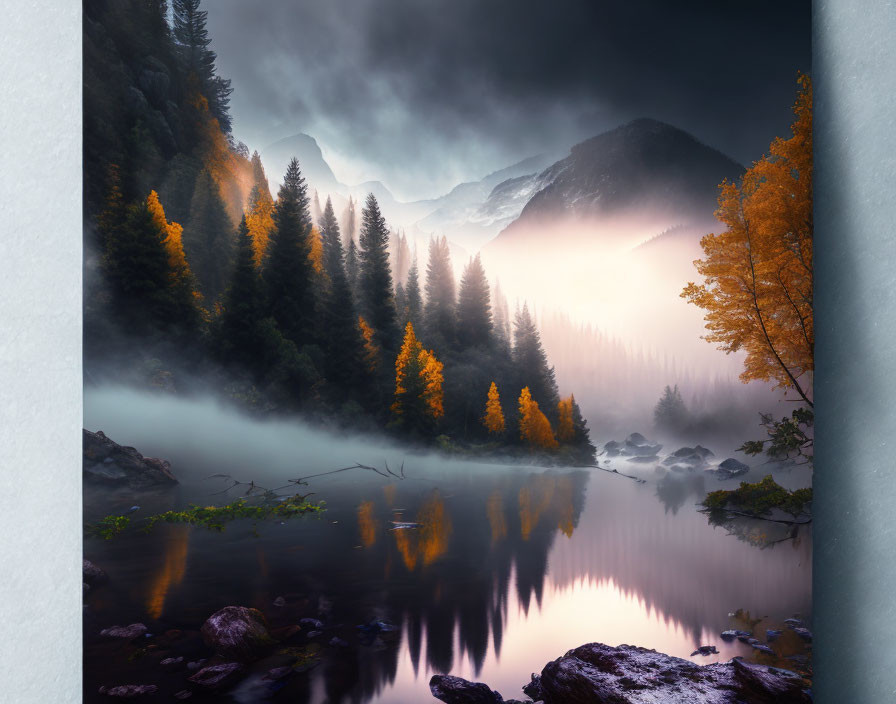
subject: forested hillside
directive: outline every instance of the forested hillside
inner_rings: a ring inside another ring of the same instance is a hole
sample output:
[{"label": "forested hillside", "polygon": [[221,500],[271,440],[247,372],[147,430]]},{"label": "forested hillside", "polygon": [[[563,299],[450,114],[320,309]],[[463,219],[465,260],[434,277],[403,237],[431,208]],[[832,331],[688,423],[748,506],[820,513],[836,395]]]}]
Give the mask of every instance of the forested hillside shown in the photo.
[{"label": "forested hillside", "polygon": [[394,433],[412,441],[455,451],[534,453],[549,461],[588,463],[594,458],[586,424],[573,397],[561,398],[537,329],[525,305],[510,319],[505,299],[495,296],[478,256],[467,263],[460,281],[456,283],[445,238],[431,240],[427,263],[412,262],[405,283],[393,275],[390,230],[372,193],[360,204],[358,238],[344,236],[329,198],[313,224],[311,196],[296,158],[279,180],[275,200],[261,158],[231,136],[230,81],[216,73],[216,57],[199,1],[87,0],[84,9],[85,374],[88,382],[125,381],[179,393],[213,390],[257,412],[298,412],[316,422]]}]

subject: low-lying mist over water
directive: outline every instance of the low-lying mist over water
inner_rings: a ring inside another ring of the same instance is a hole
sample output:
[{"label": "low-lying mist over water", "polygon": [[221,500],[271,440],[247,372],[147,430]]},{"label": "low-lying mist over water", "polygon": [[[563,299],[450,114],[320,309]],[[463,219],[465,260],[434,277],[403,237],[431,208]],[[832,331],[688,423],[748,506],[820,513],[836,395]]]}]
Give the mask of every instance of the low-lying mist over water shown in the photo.
[{"label": "low-lying mist over water", "polygon": [[[161,525],[148,535],[133,530],[110,542],[88,537],[84,555],[114,571],[114,580],[92,595],[85,619],[87,691],[109,679],[117,667],[104,654],[109,646],[94,635],[100,625],[142,621],[155,633],[181,631],[179,650],[191,659],[198,627],[213,612],[232,603],[260,609],[274,628],[310,617],[323,621],[323,635],[309,638],[318,667],[290,679],[281,694],[299,702],[366,702],[414,704],[427,700],[429,676],[441,672],[484,681],[512,697],[533,671],[568,649],[590,641],[634,644],[707,663],[739,656],[766,658],[739,641],[719,643],[718,655],[691,657],[692,651],[748,617],[774,628],[789,616],[810,613],[811,534],[738,523],[713,528],[695,506],[707,491],[727,485],[704,471],[684,475],[601,455],[601,466],[644,479],[644,483],[595,469],[504,466],[409,452],[381,439],[322,432],[291,418],[253,419],[217,401],[103,386],[85,390],[85,426],[151,456],[167,458],[181,483],[168,492],[140,495],[87,488],[85,521],[140,505],[133,518],[189,503],[221,505],[244,494],[215,473],[277,489],[292,480],[359,463],[405,471],[403,480],[360,469],[307,479],[307,486],[291,487],[326,502],[326,512],[284,521],[236,521],[220,532],[182,525]],[[230,701],[252,702],[273,692],[261,672],[250,674],[230,695]],[[779,476],[782,485],[804,485],[809,475],[796,468]],[[802,652],[800,640],[788,633],[778,648],[781,655]],[[376,620],[395,628],[374,638],[357,628]],[[127,667],[155,667],[149,658]],[[334,636],[349,645],[328,645]],[[758,466],[746,478],[766,473]],[[714,447],[720,459],[729,448]]]}]

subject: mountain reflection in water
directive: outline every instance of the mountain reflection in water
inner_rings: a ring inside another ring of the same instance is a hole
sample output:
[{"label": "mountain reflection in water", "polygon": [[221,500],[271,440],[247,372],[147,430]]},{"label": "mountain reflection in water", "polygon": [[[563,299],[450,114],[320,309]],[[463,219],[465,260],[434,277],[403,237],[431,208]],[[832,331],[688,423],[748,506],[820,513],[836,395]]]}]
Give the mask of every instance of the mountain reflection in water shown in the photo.
[{"label": "mountain reflection in water", "polygon": [[[680,486],[648,475],[647,485],[595,470],[508,467],[430,457],[405,457],[405,481],[391,481],[361,470],[311,480],[309,490],[328,503],[325,514],[284,522],[230,524],[222,534],[181,526],[162,526],[150,535],[132,533],[110,542],[88,539],[84,553],[112,574],[109,584],[90,597],[84,640],[94,639],[99,627],[143,620],[155,634],[173,628],[196,630],[212,612],[231,603],[259,608],[275,623],[292,616],[272,604],[278,596],[309,607],[297,617],[324,611],[329,624],[351,627],[377,619],[396,625],[397,638],[343,650],[323,645],[320,666],[291,678],[276,699],[303,702],[407,704],[431,701],[427,680],[438,671],[487,682],[506,697],[520,696],[519,687],[548,661],[585,642],[629,643],[688,658],[697,645],[716,644],[720,655],[692,658],[702,663],[755,654],[747,645],[721,642],[717,634],[730,626],[728,614],[739,609],[775,619],[810,613],[811,534],[764,549],[730,536],[725,528],[712,526],[694,505],[705,490],[693,477]],[[201,479],[217,472],[248,479],[245,457],[224,447],[179,442],[177,434],[141,446],[124,432],[120,442],[137,445],[145,454],[168,457],[183,481],[174,494],[175,503],[206,502],[219,487]],[[107,664],[85,652],[85,692],[87,701],[108,675]],[[260,482],[294,476],[274,461],[257,473]],[[345,466],[337,448],[328,460],[317,460],[307,473]],[[232,692],[233,701],[257,701],[257,692],[249,681]],[[243,437],[251,443],[254,421],[245,421]],[[114,422],[103,428],[115,439]],[[145,496],[144,511],[156,510]]]}]

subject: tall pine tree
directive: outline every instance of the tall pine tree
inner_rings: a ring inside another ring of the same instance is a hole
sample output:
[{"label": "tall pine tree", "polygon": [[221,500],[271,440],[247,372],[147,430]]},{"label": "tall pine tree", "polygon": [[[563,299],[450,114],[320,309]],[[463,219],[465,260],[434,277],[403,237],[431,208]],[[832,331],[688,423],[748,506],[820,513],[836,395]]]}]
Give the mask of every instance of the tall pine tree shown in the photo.
[{"label": "tall pine tree", "polygon": [[314,334],[314,303],[312,285],[312,264],[309,257],[311,221],[306,185],[297,158],[292,158],[279,191],[273,217],[275,225],[269,245],[269,258],[264,274],[267,285],[271,313],[284,336],[295,343],[298,348],[311,342]]},{"label": "tall pine tree", "polygon": [[245,215],[238,229],[236,261],[224,301],[219,330],[219,353],[226,361],[235,363],[256,373],[263,372],[274,360],[276,352],[264,348],[265,330],[262,323],[266,313],[264,287],[255,263],[253,241]]},{"label": "tall pine tree", "polygon": [[399,332],[397,324],[393,296],[393,286],[388,253],[389,232],[375,196],[371,193],[367,198],[365,206],[362,211],[362,225],[359,240],[359,306],[363,316],[376,332],[378,342],[384,350],[393,350],[397,348]]},{"label": "tall pine tree", "polygon": [[461,349],[472,347],[489,347],[492,340],[492,315],[490,299],[490,289],[478,252],[466,266],[461,281],[457,310],[457,340]]},{"label": "tall pine tree", "polygon": [[209,48],[211,43],[207,28],[207,11],[200,10],[200,0],[173,0],[173,33],[181,51],[181,55],[187,71],[194,74],[198,82],[199,88],[208,101],[211,113],[218,121],[224,133],[230,135],[232,122],[229,112],[230,96],[233,90],[229,79],[224,79],[216,75],[216,53]]},{"label": "tall pine tree", "polygon": [[363,340],[358,326],[352,294],[345,274],[343,250],[340,229],[329,197],[322,212],[320,228],[323,248],[323,265],[326,283],[323,303],[321,307],[324,350],[326,354],[326,377],[342,397],[354,395],[365,376],[363,360]]},{"label": "tall pine tree", "polygon": [[456,338],[456,296],[455,283],[448,244],[446,237],[430,239],[429,250],[429,259],[427,267],[426,294],[426,302],[424,310],[424,329],[429,343],[437,350],[443,353],[453,346]]},{"label": "tall pine tree", "polygon": [[559,395],[553,367],[549,366],[547,358],[540,339],[540,335],[529,313],[528,307],[525,303],[522,309],[515,316],[513,358],[518,374],[524,385],[528,386],[532,398],[552,414],[559,402]]},{"label": "tall pine tree", "polygon": [[184,247],[191,266],[207,305],[212,308],[225,289],[231,268],[233,245],[233,228],[218,186],[208,169],[203,169],[199,174],[194,190],[190,208],[190,216],[184,231]]},{"label": "tall pine tree", "polygon": [[404,319],[400,323],[405,326],[410,321],[415,329],[422,329],[423,304],[422,299],[417,260],[415,255],[408,273],[407,283],[405,287],[405,308]]}]

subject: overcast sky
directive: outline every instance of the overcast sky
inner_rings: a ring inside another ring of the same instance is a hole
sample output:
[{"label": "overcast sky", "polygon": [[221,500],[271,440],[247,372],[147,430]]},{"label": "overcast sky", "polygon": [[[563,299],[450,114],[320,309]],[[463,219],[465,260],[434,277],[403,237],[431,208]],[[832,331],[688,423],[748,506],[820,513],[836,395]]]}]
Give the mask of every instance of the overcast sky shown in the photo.
[{"label": "overcast sky", "polygon": [[538,152],[566,147],[638,116],[652,117],[673,123],[746,164],[756,159],[789,124],[798,71],[810,72],[810,1],[694,2],[662,0],[311,0],[216,0],[204,3],[220,74],[233,80],[232,109],[235,135],[253,150],[300,131],[315,137],[339,179],[349,184],[379,178],[402,200],[441,195],[459,181],[475,179]]}]

